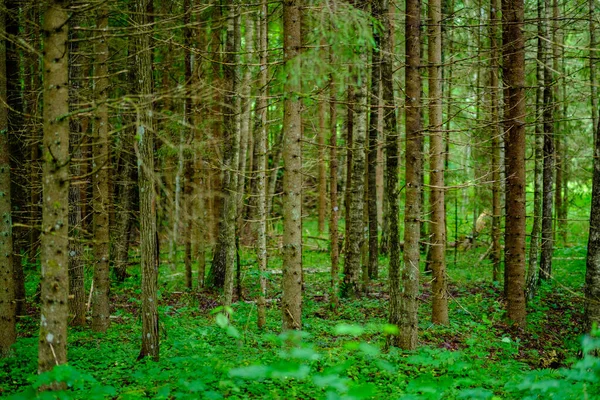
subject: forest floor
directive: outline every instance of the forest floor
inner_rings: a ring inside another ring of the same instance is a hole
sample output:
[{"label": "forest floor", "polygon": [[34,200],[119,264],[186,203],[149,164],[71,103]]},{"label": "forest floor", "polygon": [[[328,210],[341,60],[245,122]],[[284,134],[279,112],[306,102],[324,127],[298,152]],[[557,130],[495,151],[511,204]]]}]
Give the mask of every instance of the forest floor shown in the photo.
[{"label": "forest floor", "polygon": [[[43,376],[36,375],[39,311],[34,301],[37,284],[33,278],[28,280],[29,307],[27,316],[20,319],[18,340],[13,357],[0,361],[0,395],[22,400],[36,395],[35,388],[52,379],[64,380],[70,386],[58,398],[179,399],[193,398],[352,399],[372,398],[433,399],[589,399],[600,398],[600,361],[590,355],[582,356],[582,346],[598,346],[590,339],[582,342],[583,289],[586,250],[584,246],[565,247],[554,252],[553,279],[543,285],[528,305],[528,325],[522,330],[505,322],[502,284],[491,281],[491,266],[487,260],[479,261],[486,246],[458,252],[456,264],[452,248],[448,253],[450,324],[444,327],[430,324],[431,306],[428,276],[422,275],[419,314],[419,348],[415,351],[401,351],[384,345],[391,328],[385,324],[388,310],[386,260],[381,258],[381,276],[370,285],[368,296],[356,301],[343,301],[333,310],[329,303],[329,252],[317,243],[308,242],[303,255],[306,272],[302,331],[280,335],[281,316],[278,306],[281,260],[273,256],[270,265],[267,327],[262,331],[257,330],[255,299],[258,277],[252,252],[241,254],[243,297],[229,310],[220,309],[218,295],[212,292],[183,290],[183,271],[163,266],[160,278],[160,361],[137,361],[141,338],[139,271],[132,269],[132,276],[112,291],[112,325],[106,334],[92,333],[89,328],[69,328],[68,365]],[[36,394],[41,398],[57,398],[49,393]],[[231,311],[230,323],[221,314],[226,311]],[[31,277],[38,273],[31,267]]]}]

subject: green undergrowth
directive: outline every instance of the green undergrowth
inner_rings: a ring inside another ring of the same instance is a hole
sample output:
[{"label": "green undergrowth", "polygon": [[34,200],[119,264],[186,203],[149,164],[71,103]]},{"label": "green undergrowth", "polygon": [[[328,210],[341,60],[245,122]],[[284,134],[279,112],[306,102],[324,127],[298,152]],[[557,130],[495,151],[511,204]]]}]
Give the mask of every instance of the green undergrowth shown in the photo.
[{"label": "green undergrowth", "polygon": [[[450,325],[438,326],[430,324],[431,305],[429,276],[423,274],[419,310],[420,346],[415,352],[386,347],[386,339],[396,331],[386,324],[388,303],[386,283],[387,271],[383,266],[378,280],[372,282],[367,297],[354,301],[343,301],[334,309],[329,304],[329,253],[315,246],[304,251],[305,295],[303,314],[303,331],[280,334],[280,261],[274,257],[270,264],[267,327],[262,331],[257,330],[255,297],[258,278],[251,250],[241,254],[243,297],[229,309],[220,309],[218,293],[182,290],[183,271],[161,268],[160,319],[161,361],[136,361],[141,340],[139,271],[133,270],[132,275],[124,284],[113,288],[112,326],[106,334],[93,333],[87,328],[70,328],[68,353],[69,363],[47,374],[37,375],[37,314],[34,306],[29,307],[30,315],[22,319],[13,356],[0,361],[0,394],[16,399],[32,398],[121,399],[153,398],[160,399],[198,398],[347,399],[387,398],[418,399],[600,399],[600,362],[591,351],[600,347],[597,339],[583,336],[581,324],[583,309],[582,295],[585,247],[572,247],[556,250],[553,279],[543,285],[528,306],[528,325],[526,329],[515,328],[504,319],[502,285],[492,282],[489,261],[480,260],[486,246],[460,252],[454,265],[452,249],[448,254]],[[53,381],[66,382],[67,390],[58,393],[38,392],[37,388]]]}]

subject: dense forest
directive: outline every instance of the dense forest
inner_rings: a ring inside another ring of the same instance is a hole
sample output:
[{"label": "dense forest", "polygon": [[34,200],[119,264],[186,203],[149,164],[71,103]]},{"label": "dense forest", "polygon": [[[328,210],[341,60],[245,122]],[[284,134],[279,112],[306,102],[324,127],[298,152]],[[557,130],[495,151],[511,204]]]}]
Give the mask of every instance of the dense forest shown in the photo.
[{"label": "dense forest", "polygon": [[546,399],[600,399],[600,76],[600,2],[565,0],[296,0],[243,2],[239,0],[0,0],[0,395],[15,399],[260,398]]}]

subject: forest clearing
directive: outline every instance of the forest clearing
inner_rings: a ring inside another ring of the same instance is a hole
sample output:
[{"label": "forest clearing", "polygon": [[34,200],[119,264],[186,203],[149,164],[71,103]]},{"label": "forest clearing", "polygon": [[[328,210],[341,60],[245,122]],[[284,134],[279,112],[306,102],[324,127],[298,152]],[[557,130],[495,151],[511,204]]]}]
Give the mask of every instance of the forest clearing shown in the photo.
[{"label": "forest clearing", "polygon": [[385,399],[600,399],[600,108],[598,87],[600,6],[597,0],[371,0],[258,0],[0,0],[0,396],[12,399]]}]

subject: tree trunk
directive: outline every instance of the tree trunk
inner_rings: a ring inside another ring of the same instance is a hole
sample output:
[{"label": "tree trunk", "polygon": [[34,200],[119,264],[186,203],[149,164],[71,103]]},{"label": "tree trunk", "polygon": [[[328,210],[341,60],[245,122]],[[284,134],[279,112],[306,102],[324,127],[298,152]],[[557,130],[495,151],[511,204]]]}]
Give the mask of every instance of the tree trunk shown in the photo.
[{"label": "tree trunk", "polygon": [[490,57],[490,96],[491,118],[492,158],[492,178],[493,182],[492,187],[492,248],[491,252],[492,264],[492,278],[494,282],[499,281],[501,257],[502,251],[500,242],[501,232],[501,218],[502,214],[501,197],[502,186],[501,181],[501,171],[502,167],[501,153],[502,131],[500,124],[499,91],[499,57],[498,34],[499,18],[498,20],[499,0],[490,0],[490,17],[489,30],[491,52]]},{"label": "tree trunk", "polygon": [[[390,289],[389,323],[399,327],[402,325],[401,291],[400,268],[399,212],[399,193],[398,170],[399,153],[398,144],[398,131],[393,88],[393,78],[392,57],[393,43],[389,13],[390,9],[388,0],[379,0],[382,13],[381,23],[383,28],[381,46],[382,51],[381,66],[382,92],[384,115],[384,134],[386,146],[386,183],[389,208],[388,212],[389,228],[388,234],[389,240],[389,285]],[[399,335],[391,338],[392,345],[402,346]]]},{"label": "tree trunk", "polygon": [[69,164],[69,119],[65,116],[69,114],[68,94],[69,83],[68,70],[68,11],[69,1],[56,1],[50,0],[45,11],[43,29],[45,39],[44,43],[43,98],[44,109],[43,114],[44,124],[43,147],[43,210],[41,248],[42,271],[41,282],[41,303],[40,308],[41,318],[38,357],[38,372],[50,371],[57,365],[63,364],[67,362],[68,278],[68,220]]},{"label": "tree trunk", "polygon": [[[590,217],[590,226],[588,244],[588,250],[586,264],[585,289],[585,314],[586,332],[590,332],[594,324],[600,325],[600,135],[595,135],[595,141],[594,152],[592,198]],[[600,131],[600,121],[596,129]]]},{"label": "tree trunk", "polygon": [[543,179],[543,144],[544,140],[543,129],[544,125],[539,123],[544,119],[543,107],[544,85],[544,66],[547,61],[546,52],[547,46],[546,41],[546,27],[547,21],[545,12],[544,1],[538,0],[538,22],[537,57],[539,61],[536,66],[536,79],[537,83],[536,94],[536,115],[534,151],[534,195],[533,218],[529,254],[529,262],[526,281],[526,295],[530,300],[535,295],[536,289],[539,282],[538,275],[538,263],[540,243],[540,237],[542,226],[542,201]]},{"label": "tree trunk", "polygon": [[94,244],[94,289],[92,295],[92,330],[99,332],[105,332],[110,324],[109,291],[110,291],[109,264],[110,257],[109,250],[109,211],[110,207],[109,186],[109,176],[110,166],[109,149],[110,143],[108,131],[108,110],[107,103],[109,86],[108,69],[109,54],[107,33],[108,25],[108,7],[105,3],[99,9],[97,17],[97,29],[100,34],[95,47],[95,74],[97,78],[95,84],[97,108],[94,126],[94,141],[93,146],[94,160],[96,172],[93,176]]},{"label": "tree trunk", "polygon": [[225,102],[223,119],[225,140],[225,147],[223,153],[223,205],[216,248],[211,269],[216,277],[218,270],[219,276],[222,272],[223,281],[224,305],[232,304],[236,250],[235,229],[237,210],[237,172],[240,140],[239,121],[239,114],[240,106],[238,92],[239,88],[238,65],[238,56],[240,45],[239,16],[239,5],[233,0],[229,4],[229,12],[227,28],[226,56],[225,63],[225,80],[227,87],[225,94]]},{"label": "tree trunk", "polygon": [[346,248],[344,263],[344,276],[342,290],[342,297],[356,298],[361,295],[361,251],[364,240],[364,229],[365,225],[363,216],[364,210],[365,175],[365,145],[367,133],[367,74],[366,68],[367,62],[367,54],[364,48],[360,47],[355,50],[359,55],[361,62],[352,68],[350,84],[353,88],[352,125],[352,143],[347,145],[351,155],[351,160],[348,164],[350,171],[346,192],[347,225]]},{"label": "tree trunk", "polygon": [[417,345],[418,322],[417,317],[418,304],[417,299],[419,288],[420,236],[422,183],[421,122],[421,78],[419,70],[420,62],[420,22],[421,5],[419,0],[407,0],[405,28],[406,36],[406,68],[405,73],[406,89],[405,106],[406,130],[405,171],[406,193],[404,225],[404,267],[401,274],[403,285],[400,295],[400,333],[397,344],[402,348],[408,350],[415,349]]},{"label": "tree trunk", "polygon": [[[370,105],[370,111],[368,135],[368,157],[367,161],[368,165],[367,203],[368,217],[368,275],[370,279],[378,279],[378,268],[379,248],[378,237],[378,224],[379,220],[377,195],[378,143],[379,111],[381,80],[381,40],[378,28],[374,28],[373,32],[374,46],[372,52],[372,57]],[[374,19],[380,20],[383,12],[379,1],[376,1],[371,4],[371,14]]]},{"label": "tree trunk", "polygon": [[[22,180],[18,177],[24,177],[23,170],[23,160],[25,160],[23,133],[24,129],[23,113],[24,109],[23,95],[21,87],[22,76],[21,70],[20,50],[16,40],[7,40],[6,45],[6,60],[8,124],[8,132],[11,175],[11,209],[13,253],[12,257],[15,286],[16,316],[24,315],[25,297],[25,276],[22,263],[22,251],[25,247],[24,229],[14,225],[25,224],[21,211],[25,209],[26,192]],[[7,35],[14,37],[20,37],[19,25],[21,8],[18,0],[5,0],[6,12],[5,22]]]},{"label": "tree trunk", "polygon": [[[71,182],[69,189],[69,259],[68,273],[69,279],[69,324],[75,326],[86,326],[86,298],[84,277],[83,240],[81,194],[80,182],[73,182],[73,178],[81,175],[81,162],[72,162],[70,166]],[[84,36],[71,30],[70,35],[72,39],[69,50],[70,58],[69,78],[70,82],[69,91],[70,108],[72,112],[81,108],[78,98],[81,94],[82,84],[84,77],[80,59],[80,41]],[[79,160],[83,159],[82,152],[82,138],[90,133],[83,130],[88,124],[83,122],[86,117],[77,115],[70,118],[70,153],[72,157]],[[80,14],[71,20],[75,26],[80,25],[83,19]]]},{"label": "tree trunk", "polygon": [[[11,208],[11,178],[9,158],[8,125],[8,108],[3,106],[0,109],[0,189],[2,193],[0,198],[0,280],[2,288],[0,292],[0,338],[0,358],[9,354],[11,347],[16,341],[15,278],[13,272],[12,256],[13,252]],[[6,104],[7,100],[6,49],[6,39],[2,38],[0,42],[0,103]],[[6,15],[3,11],[0,15],[0,31],[6,31]],[[5,8],[4,0],[0,0],[0,7]]]},{"label": "tree trunk", "polygon": [[135,40],[137,91],[139,98],[137,109],[136,123],[137,129],[136,142],[138,161],[138,183],[140,196],[140,260],[142,276],[142,340],[141,349],[138,359],[149,357],[158,362],[159,357],[158,302],[157,294],[159,258],[156,213],[156,201],[154,161],[154,127],[152,114],[153,104],[153,97],[152,93],[153,81],[150,40],[152,31],[151,18],[147,12],[152,0],[138,0],[133,4],[134,12],[134,25],[138,30]]},{"label": "tree trunk", "polygon": [[[330,179],[330,208],[329,229],[331,265],[331,278],[330,301],[332,308],[336,307],[339,302],[339,213],[338,190],[338,167],[337,142],[338,137],[337,130],[337,110],[336,93],[337,87],[332,73],[329,78],[330,85],[329,116],[329,123],[330,135],[329,139],[330,151],[329,157]],[[334,54],[330,50],[330,60],[334,61]]]},{"label": "tree trunk", "polygon": [[[317,132],[318,146],[318,230],[319,234],[325,231],[325,225],[327,204],[327,174],[326,176],[325,141],[326,129],[325,120],[327,104],[328,100],[324,97],[318,100],[318,128]],[[324,60],[326,57],[325,52],[321,49],[321,56]],[[325,43],[320,43],[323,48]]]},{"label": "tree trunk", "polygon": [[429,0],[428,6],[429,32],[428,54],[429,62],[429,120],[430,142],[430,205],[431,221],[430,225],[431,243],[431,262],[430,266],[433,275],[432,286],[433,299],[432,304],[432,323],[448,324],[448,311],[445,254],[446,246],[446,233],[444,163],[444,154],[442,110],[441,75],[442,62],[441,25],[441,0]]},{"label": "tree trunk", "polygon": [[525,226],[526,222],[525,209],[525,107],[525,50],[523,30],[524,6],[523,0],[502,0],[503,38],[503,66],[505,109],[504,127],[506,136],[505,145],[506,167],[506,212],[505,235],[505,284],[507,299],[507,314],[509,320],[518,325],[525,326],[526,315],[524,289],[525,257]]},{"label": "tree trunk", "polygon": [[297,95],[301,92],[299,56],[301,48],[301,23],[300,0],[284,0],[283,7],[284,60],[287,76],[284,85],[284,92],[287,93],[284,100],[283,133],[283,158],[285,171],[283,185],[283,289],[281,305],[282,309],[282,330],[302,329],[302,226],[302,171],[301,142],[302,138],[301,129],[301,102]]},{"label": "tree trunk", "polygon": [[[554,168],[554,134],[553,132],[555,123],[554,118],[556,109],[553,96],[553,89],[556,83],[556,80],[548,64],[548,57],[545,56],[543,103],[543,185],[542,208],[541,252],[539,277],[540,281],[551,278],[552,266],[553,236],[552,221],[553,223],[553,204]],[[545,0],[545,19],[546,24],[549,22],[548,15],[550,7],[550,0]],[[546,40],[550,38],[548,34]]]}]

